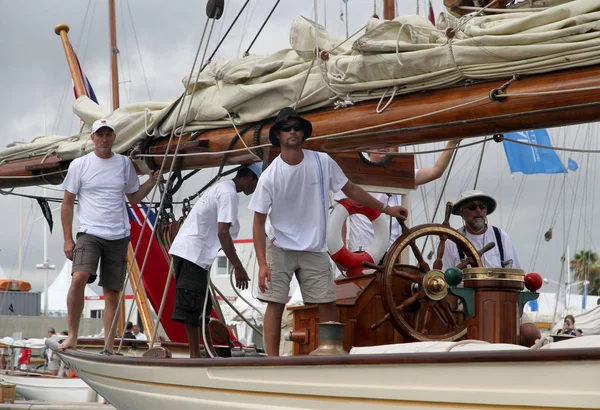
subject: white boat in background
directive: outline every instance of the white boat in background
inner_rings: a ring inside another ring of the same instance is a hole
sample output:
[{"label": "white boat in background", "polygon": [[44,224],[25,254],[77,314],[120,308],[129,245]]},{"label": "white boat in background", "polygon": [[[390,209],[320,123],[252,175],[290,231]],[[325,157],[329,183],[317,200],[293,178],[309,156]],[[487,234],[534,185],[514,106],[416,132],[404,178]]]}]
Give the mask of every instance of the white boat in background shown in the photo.
[{"label": "white boat in background", "polygon": [[100,396],[81,379],[77,377],[61,377],[45,374],[21,371],[3,371],[0,375],[0,381],[7,383],[15,384],[17,393],[26,400],[33,400],[47,402],[61,402],[59,403],[74,402],[80,403],[89,402],[104,402],[104,399]]},{"label": "white boat in background", "polygon": [[[105,402],[102,398],[79,377],[62,377],[39,371],[13,369],[10,365],[8,369],[0,370],[0,381],[16,385],[16,392],[26,400],[34,400],[48,402]],[[18,354],[18,349],[27,348],[40,351],[46,349],[46,339],[36,339],[18,340],[14,341],[10,338],[0,339],[0,347],[11,350],[11,354],[7,355],[11,358]],[[9,363],[14,360],[10,359]]]}]

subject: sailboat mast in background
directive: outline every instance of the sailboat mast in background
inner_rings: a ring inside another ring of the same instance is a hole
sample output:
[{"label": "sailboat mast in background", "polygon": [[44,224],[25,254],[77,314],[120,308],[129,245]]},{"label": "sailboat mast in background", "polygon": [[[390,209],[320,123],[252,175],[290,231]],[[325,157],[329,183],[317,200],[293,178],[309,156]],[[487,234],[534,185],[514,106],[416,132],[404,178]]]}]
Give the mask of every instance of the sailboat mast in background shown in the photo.
[{"label": "sailboat mast in background", "polygon": [[393,20],[396,16],[395,5],[395,1],[393,0],[385,0],[384,2],[384,6],[383,15],[385,20]]},{"label": "sailboat mast in background", "polygon": [[119,51],[117,47],[116,21],[115,14],[115,4],[114,0],[109,0],[109,16],[111,57],[111,79],[112,101],[112,107],[113,111],[119,108],[119,103],[120,99],[119,92],[118,65],[117,59]]}]

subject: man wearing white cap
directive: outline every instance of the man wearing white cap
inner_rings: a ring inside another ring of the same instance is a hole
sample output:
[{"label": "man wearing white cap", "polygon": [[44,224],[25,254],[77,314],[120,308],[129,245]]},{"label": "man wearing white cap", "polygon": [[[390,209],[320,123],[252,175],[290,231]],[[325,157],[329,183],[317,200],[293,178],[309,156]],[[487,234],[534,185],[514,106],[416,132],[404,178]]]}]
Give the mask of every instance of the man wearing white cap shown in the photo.
[{"label": "man wearing white cap", "polygon": [[[469,240],[477,250],[491,242],[495,244],[494,248],[484,253],[481,257],[484,267],[497,268],[511,268],[520,269],[521,266],[511,240],[507,233],[503,230],[494,226],[488,226],[487,216],[493,213],[497,205],[495,199],[477,190],[470,190],[462,193],[452,209],[452,214],[461,216],[465,224],[457,230]],[[457,266],[465,257],[464,252],[457,247],[453,242],[447,240],[443,260],[443,269]]]},{"label": "man wearing white cap", "polygon": [[[143,199],[153,188],[158,178],[158,172],[151,171],[149,179],[141,186],[131,161],[126,157],[111,151],[116,138],[114,123],[107,119],[100,119],[93,123],[90,137],[94,145],[94,151],[71,162],[63,184],[64,197],[61,209],[61,219],[64,237],[64,251],[67,258],[73,261],[71,286],[67,297],[68,317],[68,336],[60,346],[61,350],[76,348],[79,323],[83,308],[85,285],[95,281],[99,262],[100,274],[99,284],[102,288],[105,301],[104,326],[108,330],[105,335],[108,353],[112,352],[115,333],[111,328],[119,298],[125,280],[130,228],[125,198],[131,203],[136,203]],[[72,229],[74,204],[76,196],[78,200],[77,215],[79,224],[76,237],[77,245],[73,239]]]},{"label": "man wearing white cap", "polygon": [[204,321],[205,337],[205,347],[210,355],[217,356],[210,341],[210,332],[207,325],[212,311],[212,303],[209,293],[210,267],[221,248],[233,267],[237,287],[243,290],[248,288],[249,277],[236,252],[233,240],[237,237],[240,229],[238,218],[239,192],[249,195],[255,191],[262,169],[261,163],[254,163],[248,166],[240,168],[234,178],[220,181],[208,189],[196,203],[186,218],[168,252],[173,256],[172,264],[176,281],[176,289],[173,313],[171,319],[185,325],[191,359],[200,357],[199,345],[201,326]]}]

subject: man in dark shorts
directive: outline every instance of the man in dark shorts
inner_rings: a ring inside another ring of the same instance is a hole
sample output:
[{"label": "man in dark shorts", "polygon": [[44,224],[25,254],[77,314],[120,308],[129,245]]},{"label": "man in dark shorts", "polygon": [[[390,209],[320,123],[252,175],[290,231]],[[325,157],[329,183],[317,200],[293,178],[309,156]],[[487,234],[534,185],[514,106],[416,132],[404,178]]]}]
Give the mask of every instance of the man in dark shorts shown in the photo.
[{"label": "man in dark shorts", "polygon": [[[112,324],[126,275],[130,228],[125,201],[125,196],[132,203],[136,203],[143,199],[155,185],[158,178],[158,172],[151,171],[149,180],[140,185],[131,161],[126,157],[112,152],[112,147],[116,137],[114,124],[110,120],[102,119],[93,123],[90,137],[94,145],[94,151],[72,161],[63,184],[64,197],[61,209],[61,219],[64,237],[64,251],[67,258],[73,261],[71,285],[67,297],[68,319],[68,336],[60,346],[61,350],[76,348],[78,329],[84,303],[84,293],[86,284],[93,283],[96,279],[98,264],[100,264],[100,275],[99,284],[102,288],[105,302],[104,321],[105,340],[108,353],[112,353],[115,334]],[[77,217],[79,224],[75,244],[72,231],[74,203],[76,196],[78,200]]]},{"label": "man in dark shorts", "polygon": [[[211,265],[221,247],[232,265],[237,287],[243,290],[247,288],[249,279],[245,269],[238,257],[233,242],[240,229],[238,218],[239,192],[249,195],[254,192],[262,171],[261,164],[255,163],[239,170],[233,179],[221,180],[206,191],[193,207],[179,231],[169,251],[173,258],[172,264],[176,280],[176,291],[172,320],[185,324],[191,358],[201,358],[199,344],[201,337],[209,356],[216,356],[216,352],[212,348],[208,326],[212,309],[212,304],[209,292],[210,270]],[[205,338],[200,335],[204,318]]]}]

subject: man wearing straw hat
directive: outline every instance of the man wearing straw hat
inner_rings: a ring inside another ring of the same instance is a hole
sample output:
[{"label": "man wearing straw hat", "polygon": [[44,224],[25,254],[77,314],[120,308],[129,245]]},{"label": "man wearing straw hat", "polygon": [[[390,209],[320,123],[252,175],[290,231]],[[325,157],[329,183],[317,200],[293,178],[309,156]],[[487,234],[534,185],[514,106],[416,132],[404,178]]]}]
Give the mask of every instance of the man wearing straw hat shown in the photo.
[{"label": "man wearing straw hat", "polygon": [[[509,235],[503,230],[497,227],[488,225],[487,216],[495,211],[497,204],[494,198],[478,190],[470,190],[462,193],[454,205],[451,214],[461,216],[463,220],[463,226],[457,230],[466,237],[473,244],[476,249],[480,249],[490,242],[495,244],[494,248],[484,253],[481,257],[484,267],[497,268],[511,268],[520,269],[521,266]],[[458,248],[453,242],[447,240],[443,260],[444,269],[457,266],[465,257],[464,252]]]}]

